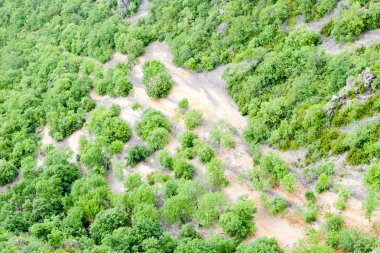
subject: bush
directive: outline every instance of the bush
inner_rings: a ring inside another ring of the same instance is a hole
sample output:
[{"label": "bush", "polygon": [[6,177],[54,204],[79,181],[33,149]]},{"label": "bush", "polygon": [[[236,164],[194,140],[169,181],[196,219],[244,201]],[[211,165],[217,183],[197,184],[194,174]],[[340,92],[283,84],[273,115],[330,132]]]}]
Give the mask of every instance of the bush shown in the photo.
[{"label": "bush", "polygon": [[141,104],[140,104],[137,102],[133,102],[131,106],[132,110],[135,111],[141,108]]},{"label": "bush", "polygon": [[197,154],[200,160],[203,164],[205,164],[211,161],[211,160],[215,155],[214,151],[213,150],[210,146],[206,145],[202,145],[197,151]]},{"label": "bush", "polygon": [[162,98],[167,96],[172,86],[172,82],[169,75],[166,70],[164,66],[157,60],[148,60],[144,62],[143,69],[143,83],[145,84],[147,95],[153,98]]},{"label": "bush", "polygon": [[353,8],[353,10],[348,11],[344,13],[342,17],[334,21],[334,26],[331,33],[335,40],[339,42],[350,42],[359,36],[364,29],[365,25],[363,21],[363,15],[359,10],[355,10],[355,8]]},{"label": "bush", "polygon": [[370,187],[373,187],[379,189],[380,187],[380,164],[379,162],[375,162],[369,166],[368,167],[364,174],[363,179],[364,184]]},{"label": "bush", "polygon": [[306,191],[304,195],[306,200],[309,202],[314,202],[316,199],[316,197],[314,193],[310,190]]},{"label": "bush", "polygon": [[230,148],[234,147],[236,143],[233,135],[235,134],[236,130],[234,127],[224,120],[219,120],[213,124],[210,134],[210,141],[220,145],[221,147],[226,148]]},{"label": "bush", "polygon": [[317,182],[315,186],[315,191],[318,193],[320,193],[326,190],[330,185],[330,180],[328,176],[324,173],[318,177],[318,178]]},{"label": "bush", "polygon": [[139,187],[142,183],[141,175],[138,173],[130,173],[126,178],[124,183],[125,189],[128,192],[134,190],[134,189]]},{"label": "bush", "polygon": [[183,111],[184,110],[188,108],[189,102],[187,98],[185,98],[181,99],[178,103],[178,108]]},{"label": "bush", "polygon": [[179,233],[179,239],[190,238],[201,238],[200,235],[199,235],[191,224],[186,224],[182,225],[180,230]]},{"label": "bush", "polygon": [[287,203],[283,198],[279,197],[275,197],[271,199],[267,199],[269,198],[263,193],[260,196],[260,200],[264,208],[266,209],[273,215],[280,213],[280,214],[284,214],[287,206]]},{"label": "bush", "polygon": [[325,221],[325,228],[327,232],[337,232],[341,230],[346,226],[342,217],[336,214],[330,213],[326,213],[324,217]]},{"label": "bush", "polygon": [[168,130],[164,128],[160,127],[158,128],[156,128],[148,135],[147,142],[148,147],[152,150],[157,150],[163,148],[169,141],[170,136]]},{"label": "bush", "polygon": [[342,186],[339,187],[339,188],[337,201],[334,203],[334,207],[340,210],[345,210],[346,208],[346,200],[350,197],[350,193],[348,189]]},{"label": "bush", "polygon": [[96,243],[100,243],[102,238],[104,238],[106,235],[111,233],[116,229],[120,227],[126,226],[128,222],[128,215],[123,209],[119,208],[111,208],[113,209],[109,209],[101,211],[97,214],[95,219],[93,223],[91,225],[89,230],[91,235],[94,239]]},{"label": "bush", "polygon": [[197,209],[194,214],[194,217],[197,222],[202,226],[209,226],[219,219],[220,215],[223,213],[226,208],[227,204],[227,200],[223,193],[219,192],[210,192],[201,196],[200,200],[199,200]]},{"label": "bush", "polygon": [[147,175],[147,181],[149,185],[153,185],[158,182],[159,183],[163,183],[169,180],[171,180],[171,177],[167,174],[165,174],[158,170],[152,172]]},{"label": "bush", "polygon": [[342,251],[351,252],[357,252],[370,253],[371,252],[379,246],[378,238],[375,236],[368,234],[366,234],[357,228],[351,228],[349,229],[345,229],[340,232],[339,236],[339,240],[338,249]]},{"label": "bush", "polygon": [[188,199],[187,197],[180,194],[172,197],[166,200],[162,208],[162,214],[167,223],[171,224],[176,223],[183,223],[189,220],[190,216],[193,212],[193,207],[189,204]]},{"label": "bush", "polygon": [[171,130],[171,126],[167,118],[160,112],[156,110],[152,109],[148,109],[143,112],[143,114],[141,120],[136,122],[135,127],[136,132],[138,136],[142,138],[143,140],[147,140],[149,135],[154,129],[159,128],[163,128],[169,131]]},{"label": "bush", "polygon": [[317,219],[318,213],[321,207],[320,206],[320,205],[313,203],[308,203],[307,206],[307,210],[301,214],[301,215],[305,222],[309,223],[315,221]]},{"label": "bush", "polygon": [[219,189],[223,186],[228,184],[228,180],[227,179],[224,175],[224,171],[225,169],[221,161],[218,159],[213,158],[210,162],[206,164],[206,177],[208,181],[211,185],[217,189]]},{"label": "bush", "polygon": [[373,213],[377,208],[379,205],[379,198],[378,189],[376,188],[371,188],[367,193],[362,203],[362,208],[365,212],[365,216],[370,222]]},{"label": "bush", "polygon": [[196,109],[189,109],[191,110],[187,111],[184,117],[184,122],[187,129],[192,130],[202,124],[202,113],[200,110]]},{"label": "bush", "polygon": [[146,158],[149,154],[150,153],[148,149],[144,146],[138,145],[134,145],[136,146],[129,147],[126,151],[126,158],[125,156],[126,161],[126,165],[132,167],[136,166],[139,162],[145,160]]},{"label": "bush", "polygon": [[272,153],[268,155],[263,157],[260,163],[260,167],[265,171],[271,174],[273,178],[273,180],[277,181],[282,179],[283,178],[288,174],[287,167],[286,163],[277,155]]},{"label": "bush", "polygon": [[10,182],[14,180],[17,174],[17,170],[16,166],[14,166],[13,162],[4,160],[5,159],[0,159],[0,185],[3,185]]},{"label": "bush", "polygon": [[187,131],[184,132],[179,134],[178,136],[178,140],[182,148],[193,148],[196,144],[197,139],[198,141],[198,136],[193,132]]},{"label": "bush", "polygon": [[157,158],[159,162],[160,165],[167,169],[171,170],[173,169],[174,159],[167,150],[162,150],[157,153]]},{"label": "bush", "polygon": [[287,175],[283,177],[280,181],[281,185],[286,191],[290,193],[294,192],[295,176],[296,175],[292,173],[288,173]]},{"label": "bush", "polygon": [[282,253],[283,251],[279,245],[278,244],[277,240],[274,238],[261,237],[252,242],[244,242],[239,245],[236,250],[236,253]]},{"label": "bush", "polygon": [[160,221],[160,211],[153,206],[154,205],[142,203],[135,206],[133,209],[131,217],[132,225],[136,225],[140,223],[141,222],[148,221],[154,223],[159,223]]},{"label": "bush", "polygon": [[255,230],[255,225],[252,219],[253,214],[256,213],[256,209],[254,208],[253,203],[245,198],[239,198],[236,203],[232,205],[227,209],[225,213],[221,215],[219,220],[220,226],[224,232],[236,238],[244,238],[246,237]]},{"label": "bush", "polygon": [[174,176],[177,178],[191,179],[195,170],[194,166],[182,159],[176,159],[173,166]]}]

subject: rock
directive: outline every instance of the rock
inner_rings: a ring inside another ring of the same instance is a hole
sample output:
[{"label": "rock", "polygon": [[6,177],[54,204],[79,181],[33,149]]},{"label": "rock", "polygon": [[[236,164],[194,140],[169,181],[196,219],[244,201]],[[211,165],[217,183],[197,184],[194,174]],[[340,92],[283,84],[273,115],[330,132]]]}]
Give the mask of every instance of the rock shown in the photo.
[{"label": "rock", "polygon": [[368,67],[360,73],[357,78],[357,82],[365,84],[364,85],[364,87],[366,91],[370,89],[371,88],[371,84],[374,78],[374,77],[370,69]]},{"label": "rock", "polygon": [[328,116],[332,115],[334,111],[337,107],[336,108],[335,104],[340,103],[344,103],[347,98],[347,95],[350,90],[353,90],[356,95],[360,95],[359,88],[357,85],[359,83],[363,83],[364,85],[364,92],[366,92],[370,90],[372,81],[373,81],[374,77],[369,68],[367,68],[361,72],[357,77],[351,76],[346,79],[346,83],[344,87],[339,91],[337,96],[333,95],[329,102],[324,106],[326,113]]},{"label": "rock", "polygon": [[131,2],[131,0],[118,0],[118,5],[120,13],[121,16],[124,17],[125,9],[127,9],[129,6]]},{"label": "rock", "polygon": [[223,36],[225,35],[225,30],[227,29],[228,25],[227,23],[223,22],[218,26],[217,31],[218,33]]}]

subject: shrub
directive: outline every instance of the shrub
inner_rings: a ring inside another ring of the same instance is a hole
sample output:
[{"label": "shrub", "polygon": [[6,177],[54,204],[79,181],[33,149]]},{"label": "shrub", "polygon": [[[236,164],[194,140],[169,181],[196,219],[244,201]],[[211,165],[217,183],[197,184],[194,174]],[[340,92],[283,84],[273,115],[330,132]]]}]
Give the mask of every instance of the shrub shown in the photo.
[{"label": "shrub", "polygon": [[341,230],[346,226],[342,217],[336,214],[330,213],[326,213],[324,217],[325,221],[325,228],[327,231],[328,232],[337,232]]},{"label": "shrub", "polygon": [[158,170],[152,172],[147,175],[147,181],[149,185],[153,185],[158,182],[161,183],[163,183],[171,179],[169,175],[167,174],[165,174]]},{"label": "shrub", "polygon": [[142,222],[147,221],[154,223],[159,223],[160,221],[160,212],[153,205],[149,204],[141,203],[143,204],[139,204],[134,207],[132,212],[131,219],[133,225],[136,225]]},{"label": "shrub", "polygon": [[379,205],[379,197],[378,190],[377,188],[373,188],[368,191],[368,192],[362,203],[362,208],[365,212],[365,216],[370,222],[373,213]]},{"label": "shrub", "polygon": [[210,162],[206,164],[206,177],[208,181],[211,185],[217,189],[219,189],[223,186],[228,184],[228,180],[227,179],[224,175],[224,171],[225,169],[222,163],[219,159],[218,159],[213,158]]},{"label": "shrub", "polygon": [[272,215],[279,214],[277,213],[284,214],[285,212],[285,208],[287,207],[287,203],[283,198],[279,197],[275,197],[271,199],[267,199],[269,198],[263,193],[260,196],[260,200],[264,208],[269,211]]},{"label": "shrub", "polygon": [[280,181],[281,185],[286,191],[291,193],[294,192],[295,176],[296,175],[292,173],[288,173],[287,175],[283,177]]},{"label": "shrub", "polygon": [[251,253],[249,252],[256,253],[282,253],[283,251],[279,245],[276,239],[274,238],[261,237],[252,242],[244,242],[239,245],[236,250],[236,253]]},{"label": "shrub", "polygon": [[145,85],[148,96],[155,98],[162,98],[167,96],[172,86],[172,82],[169,75],[166,70],[164,66],[157,60],[147,60],[143,66],[143,82]]},{"label": "shrub", "polygon": [[224,120],[218,120],[218,121],[214,123],[210,132],[210,137],[211,142],[218,144],[222,147],[225,148],[230,148],[234,147],[236,143],[233,135],[235,134],[236,130],[234,127]]},{"label": "shrub", "polygon": [[193,207],[189,204],[188,199],[187,197],[180,194],[175,196],[174,196],[166,200],[162,208],[162,214],[167,223],[171,224],[176,223],[183,223],[189,220],[190,216],[193,212]]},{"label": "shrub", "polygon": [[197,151],[197,154],[200,160],[203,164],[205,164],[211,161],[211,160],[215,155],[214,151],[213,150],[210,146],[206,145],[202,145]]},{"label": "shrub", "polygon": [[330,180],[328,176],[324,173],[318,177],[318,178],[317,182],[315,186],[315,191],[318,193],[320,193],[326,190],[330,185]]},{"label": "shrub", "polygon": [[124,184],[125,188],[127,192],[130,191],[134,190],[134,189],[139,187],[142,183],[141,175],[138,173],[130,173],[126,178]]},{"label": "shrub", "polygon": [[182,148],[193,148],[196,144],[197,139],[198,141],[198,136],[193,132],[189,131],[185,131],[185,132],[179,134],[178,136],[178,140]]},{"label": "shrub", "polygon": [[378,238],[375,236],[368,234],[366,234],[357,228],[352,228],[348,229],[345,229],[340,232],[339,236],[339,240],[338,249],[344,252],[358,252],[369,253],[371,252],[379,246]]},{"label": "shrub", "polygon": [[194,216],[195,220],[202,226],[209,226],[219,219],[220,215],[223,213],[226,208],[227,204],[227,200],[223,193],[219,192],[210,192],[201,196],[200,201],[199,199],[197,210],[195,211]]},{"label": "shrub", "polygon": [[379,162],[375,162],[369,166],[368,167],[364,174],[363,179],[364,184],[370,187],[373,187],[379,189],[380,187],[380,164]]},{"label": "shrub", "polygon": [[342,186],[339,187],[339,188],[337,201],[334,203],[334,207],[340,210],[345,210],[346,208],[346,200],[350,197],[350,193],[348,189]]},{"label": "shrub", "polygon": [[158,128],[156,128],[148,135],[147,142],[148,147],[152,150],[156,150],[162,148],[168,143],[170,136],[168,130],[164,128],[160,127]]},{"label": "shrub", "polygon": [[182,159],[176,159],[174,162],[173,166],[174,176],[177,178],[191,179],[195,170],[194,166]]},{"label": "shrub", "polygon": [[181,99],[178,103],[178,108],[183,111],[184,110],[188,108],[189,102],[187,98],[185,98]]},{"label": "shrub", "polygon": [[141,104],[137,102],[133,102],[131,106],[132,110],[135,111],[141,108]]},{"label": "shrub", "polygon": [[157,153],[157,157],[160,165],[167,169],[171,170],[173,169],[174,159],[167,150],[162,150]]},{"label": "shrub", "polygon": [[179,239],[190,238],[201,238],[199,234],[196,231],[192,225],[188,223],[181,226],[181,228],[179,232]]},{"label": "shrub", "polygon": [[141,120],[136,122],[135,127],[136,132],[138,136],[142,138],[143,140],[147,140],[147,139],[149,135],[154,129],[159,128],[164,128],[169,131],[171,130],[171,126],[167,118],[160,112],[156,110],[150,108],[146,110],[143,113]]},{"label": "shrub", "polygon": [[314,202],[316,199],[316,197],[314,193],[310,190],[306,191],[304,195],[306,200],[309,202]]},{"label": "shrub", "polygon": [[187,111],[184,117],[184,122],[187,129],[192,130],[201,125],[203,120],[202,117],[202,113],[200,110],[196,109],[189,109],[191,110]]},{"label": "shrub", "polygon": [[365,27],[362,17],[363,14],[358,10],[355,10],[353,7],[353,10],[348,11],[344,13],[342,17],[334,21],[334,26],[331,33],[335,40],[339,42],[349,42],[353,40],[361,34]]},{"label": "shrub", "polygon": [[255,230],[255,225],[252,219],[252,217],[256,210],[253,205],[253,203],[245,198],[239,198],[236,203],[232,205],[227,209],[225,213],[221,215],[219,220],[220,226],[224,232],[236,238],[244,238],[248,236],[248,235]]},{"label": "shrub", "polygon": [[286,176],[288,172],[286,163],[277,155],[272,153],[268,155],[263,157],[260,163],[260,167],[265,171],[271,174],[274,180],[276,181],[280,180],[285,176]]},{"label": "shrub", "polygon": [[126,161],[126,165],[132,167],[136,166],[139,162],[145,160],[146,158],[149,154],[149,150],[144,146],[138,145],[134,145],[136,146],[129,147],[126,151],[126,158],[125,156]]},{"label": "shrub", "polygon": [[106,235],[111,233],[116,229],[120,227],[126,226],[128,222],[128,215],[123,209],[119,208],[113,208],[111,209],[103,210],[99,212],[96,216],[95,220],[91,225],[89,230],[92,237],[93,239],[94,237],[95,242],[100,243],[102,238],[104,238]]},{"label": "shrub", "polygon": [[305,222],[309,223],[315,221],[317,218],[318,213],[320,209],[320,205],[313,203],[308,203],[307,208],[307,210],[301,214],[301,215]]},{"label": "shrub", "polygon": [[0,185],[3,185],[10,182],[15,179],[15,178],[17,174],[17,170],[16,166],[14,166],[13,162],[4,160],[5,159],[0,159]]}]

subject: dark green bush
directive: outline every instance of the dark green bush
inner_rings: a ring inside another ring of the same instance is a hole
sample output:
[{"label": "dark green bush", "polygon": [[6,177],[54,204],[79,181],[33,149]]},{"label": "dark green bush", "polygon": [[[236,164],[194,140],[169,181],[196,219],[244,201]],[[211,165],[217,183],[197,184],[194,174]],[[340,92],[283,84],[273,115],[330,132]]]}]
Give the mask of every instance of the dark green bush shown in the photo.
[{"label": "dark green bush", "polygon": [[125,156],[126,161],[126,165],[132,167],[136,166],[139,162],[145,160],[149,154],[150,152],[145,146],[137,145],[127,148],[126,153],[126,158]]},{"label": "dark green bush", "polygon": [[202,117],[202,113],[200,110],[196,109],[189,109],[191,110],[187,111],[184,117],[184,122],[187,129],[192,130],[201,125],[203,120]]},{"label": "dark green bush", "polygon": [[155,98],[162,98],[167,96],[172,86],[173,85],[169,75],[166,70],[164,66],[157,60],[148,60],[144,62],[143,69],[143,82],[145,85],[148,96]]}]

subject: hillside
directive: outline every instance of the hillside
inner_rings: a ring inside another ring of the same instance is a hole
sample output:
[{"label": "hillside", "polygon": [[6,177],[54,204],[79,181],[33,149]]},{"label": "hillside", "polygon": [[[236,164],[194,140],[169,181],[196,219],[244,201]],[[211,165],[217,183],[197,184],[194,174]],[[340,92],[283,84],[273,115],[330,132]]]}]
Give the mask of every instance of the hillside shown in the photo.
[{"label": "hillside", "polygon": [[0,0],[0,252],[173,252],[177,253],[232,252],[242,253],[271,252],[375,252],[380,246],[380,6],[377,1],[335,0],[290,1],[234,0],[96,0],[60,0],[16,1]]}]

